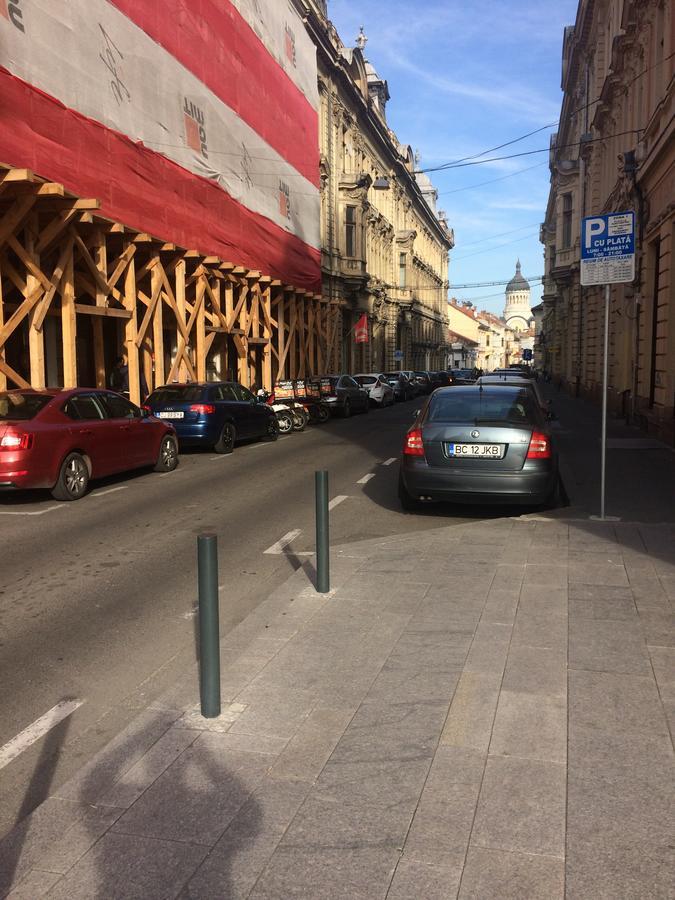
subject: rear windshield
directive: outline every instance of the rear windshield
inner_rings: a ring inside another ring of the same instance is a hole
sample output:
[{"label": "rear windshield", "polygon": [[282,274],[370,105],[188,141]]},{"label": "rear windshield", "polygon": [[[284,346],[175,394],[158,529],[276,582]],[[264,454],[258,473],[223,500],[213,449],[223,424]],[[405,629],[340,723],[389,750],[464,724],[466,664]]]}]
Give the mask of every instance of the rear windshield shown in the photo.
[{"label": "rear windshield", "polygon": [[30,420],[54,398],[50,395],[36,394],[18,391],[0,392],[0,420]]},{"label": "rear windshield", "polygon": [[529,391],[523,390],[510,390],[505,387],[497,390],[485,390],[468,393],[458,392],[441,393],[441,396],[433,395],[429,407],[427,420],[434,422],[449,422],[453,423],[472,422],[502,422],[512,424],[529,424],[538,422],[538,416]]},{"label": "rear windshield", "polygon": [[390,379],[397,379],[404,374],[401,372],[388,372],[386,373],[385,374],[385,378]]},{"label": "rear windshield", "polygon": [[371,385],[376,383],[378,379],[374,376],[357,376],[355,380],[361,385]]},{"label": "rear windshield", "polygon": [[204,390],[204,386],[186,385],[180,386],[171,386],[159,388],[150,395],[145,404],[152,406],[160,406],[175,403],[186,403],[198,401],[202,399]]}]

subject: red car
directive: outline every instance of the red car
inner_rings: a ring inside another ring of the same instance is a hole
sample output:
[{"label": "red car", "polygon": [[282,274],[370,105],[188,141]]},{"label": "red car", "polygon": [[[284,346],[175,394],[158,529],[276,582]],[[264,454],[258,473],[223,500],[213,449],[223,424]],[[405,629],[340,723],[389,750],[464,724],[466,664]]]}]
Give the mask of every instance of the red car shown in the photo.
[{"label": "red car", "polygon": [[173,426],[149,415],[120,394],[105,390],[85,389],[35,391],[21,390],[0,392],[0,489],[48,488],[57,500],[76,500],[85,495],[90,478],[98,478],[135,468],[150,466],[161,472],[173,471],[178,464],[178,446]]}]

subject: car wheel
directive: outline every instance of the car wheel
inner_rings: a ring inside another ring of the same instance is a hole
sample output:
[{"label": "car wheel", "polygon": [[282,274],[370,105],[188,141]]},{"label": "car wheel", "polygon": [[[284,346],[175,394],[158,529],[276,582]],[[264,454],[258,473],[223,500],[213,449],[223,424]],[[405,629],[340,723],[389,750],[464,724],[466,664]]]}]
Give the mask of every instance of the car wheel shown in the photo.
[{"label": "car wheel", "polygon": [[351,408],[349,400],[345,400],[342,413],[343,417],[344,418],[348,418],[351,414]]},{"label": "car wheel", "polygon": [[544,504],[544,509],[549,510],[556,509],[563,505],[563,495],[561,485],[560,477],[559,474],[556,478],[555,484]]},{"label": "car wheel", "polygon": [[277,415],[277,420],[279,433],[283,434],[287,434],[291,432],[293,428],[293,421],[289,413],[279,412]]},{"label": "car wheel", "polygon": [[54,499],[62,501],[70,501],[79,499],[86,493],[89,481],[89,471],[86,461],[80,453],[69,453],[62,463],[57,481],[51,492]]},{"label": "car wheel", "polygon": [[223,427],[220,437],[214,448],[216,453],[223,454],[229,454],[233,452],[235,442],[236,432],[233,424],[227,422]]},{"label": "car wheel", "polygon": [[304,431],[309,418],[307,414],[304,410],[293,408],[291,412],[293,423],[293,430],[299,432]]},{"label": "car wheel", "polygon": [[317,421],[320,423],[325,423],[330,417],[330,411],[326,404],[321,403],[317,405],[316,411]]},{"label": "car wheel", "polygon": [[268,423],[266,434],[262,437],[272,442],[278,440],[279,430],[279,423],[275,417],[271,417]]},{"label": "car wheel", "polygon": [[158,458],[154,467],[154,471],[159,472],[170,472],[175,470],[179,462],[177,441],[172,435],[166,435],[162,440],[159,451]]},{"label": "car wheel", "polygon": [[419,510],[421,506],[420,501],[412,497],[406,488],[401,474],[399,472],[398,491],[398,496],[402,509],[407,512],[411,512]]}]

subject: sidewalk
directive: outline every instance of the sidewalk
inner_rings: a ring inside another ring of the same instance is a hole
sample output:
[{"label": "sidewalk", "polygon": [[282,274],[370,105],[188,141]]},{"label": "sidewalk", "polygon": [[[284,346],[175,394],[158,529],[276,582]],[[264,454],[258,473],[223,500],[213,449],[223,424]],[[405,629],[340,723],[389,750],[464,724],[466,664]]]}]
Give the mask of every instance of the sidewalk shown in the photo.
[{"label": "sidewalk", "polygon": [[440,898],[517,900],[643,900],[673,897],[674,778],[671,729],[675,728],[675,632],[671,613],[675,594],[675,526],[556,521],[534,516],[463,525],[334,548],[331,595],[317,595],[310,582],[311,563],[298,571],[222,641],[223,718],[213,725],[195,715],[196,680],[194,671],[12,832],[0,847],[0,897],[14,884],[11,900],[119,898],[370,900],[434,900]]}]

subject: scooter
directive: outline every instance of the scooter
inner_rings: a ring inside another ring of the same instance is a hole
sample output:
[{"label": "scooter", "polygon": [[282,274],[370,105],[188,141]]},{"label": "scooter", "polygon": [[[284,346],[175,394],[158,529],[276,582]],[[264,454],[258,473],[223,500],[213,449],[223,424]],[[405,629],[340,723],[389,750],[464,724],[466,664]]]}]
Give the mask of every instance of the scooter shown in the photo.
[{"label": "scooter", "polygon": [[330,418],[330,410],[327,403],[321,400],[320,389],[320,382],[315,379],[297,379],[294,384],[294,394],[296,402],[301,404],[312,422],[322,424]]},{"label": "scooter", "polygon": [[257,393],[275,412],[279,426],[279,434],[287,434],[294,430],[298,431],[303,430],[306,424],[306,419],[297,412],[293,407],[294,401],[289,402],[285,401],[277,401],[274,394],[261,389]]}]

